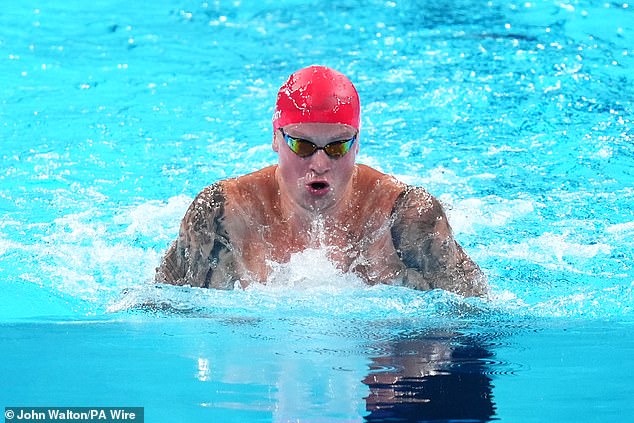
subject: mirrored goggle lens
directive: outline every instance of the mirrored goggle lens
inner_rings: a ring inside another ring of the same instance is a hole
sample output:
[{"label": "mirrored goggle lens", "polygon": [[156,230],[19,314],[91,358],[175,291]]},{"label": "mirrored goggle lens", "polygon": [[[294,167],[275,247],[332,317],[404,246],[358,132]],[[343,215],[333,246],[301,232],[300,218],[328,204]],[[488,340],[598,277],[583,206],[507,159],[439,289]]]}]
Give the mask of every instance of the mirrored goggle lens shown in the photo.
[{"label": "mirrored goggle lens", "polygon": [[315,153],[319,149],[316,145],[306,140],[294,138],[287,135],[285,135],[286,141],[292,151],[296,154],[301,157],[307,157]]},{"label": "mirrored goggle lens", "polygon": [[353,139],[348,140],[335,142],[328,144],[324,147],[325,152],[331,157],[337,158],[342,156],[346,154],[350,149],[356,137],[351,138]]},{"label": "mirrored goggle lens", "polygon": [[307,140],[292,137],[284,133],[283,134],[285,140],[292,151],[300,157],[307,157],[313,154],[318,150],[324,150],[329,157],[338,158],[346,154],[350,149],[356,138],[356,135],[349,140],[337,141],[330,143],[323,147],[318,147],[313,143]]}]

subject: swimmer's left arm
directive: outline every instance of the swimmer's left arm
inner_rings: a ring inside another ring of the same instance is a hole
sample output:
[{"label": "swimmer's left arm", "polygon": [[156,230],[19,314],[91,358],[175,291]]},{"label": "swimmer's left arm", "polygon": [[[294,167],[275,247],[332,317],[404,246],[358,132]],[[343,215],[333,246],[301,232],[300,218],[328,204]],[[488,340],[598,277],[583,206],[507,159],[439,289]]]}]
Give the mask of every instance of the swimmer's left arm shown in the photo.
[{"label": "swimmer's left arm", "polygon": [[486,280],[480,269],[464,251],[454,238],[444,210],[438,200],[421,188],[409,187],[401,196],[395,205],[392,238],[398,254],[406,269],[403,278],[404,285],[419,289],[443,289],[467,296],[484,296],[487,290]]}]

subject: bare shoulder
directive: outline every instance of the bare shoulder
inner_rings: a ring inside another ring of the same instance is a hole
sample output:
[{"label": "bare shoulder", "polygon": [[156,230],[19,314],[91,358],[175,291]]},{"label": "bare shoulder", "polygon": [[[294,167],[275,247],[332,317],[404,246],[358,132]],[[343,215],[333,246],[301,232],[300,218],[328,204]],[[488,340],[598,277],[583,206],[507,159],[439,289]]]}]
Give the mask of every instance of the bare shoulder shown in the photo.
[{"label": "bare shoulder", "polygon": [[406,187],[406,185],[391,175],[384,173],[365,165],[357,165],[357,171],[355,177],[355,189],[363,195],[363,202],[375,208],[386,208],[389,214],[394,203],[399,195]]},{"label": "bare shoulder", "polygon": [[446,223],[446,216],[443,208],[440,202],[432,195],[423,188],[407,185],[400,193],[394,205],[394,212],[396,219],[400,220],[404,222],[410,221],[419,223],[426,222],[435,225],[443,221]]},{"label": "bare shoulder", "polygon": [[204,188],[194,199],[190,205],[185,215],[184,222],[188,222],[189,224],[200,225],[207,221],[212,220],[222,214],[225,201],[225,194],[221,183],[218,182]]},{"label": "bare shoulder", "polygon": [[357,179],[360,184],[367,186],[379,185],[385,188],[391,188],[400,191],[407,187],[406,185],[391,175],[382,172],[369,166],[361,164],[357,164]]},{"label": "bare shoulder", "polygon": [[419,289],[443,289],[468,296],[480,296],[486,294],[486,282],[479,268],[466,253],[454,237],[445,212],[440,202],[423,188],[408,186],[400,194],[394,204],[393,214],[392,237],[395,248],[405,267],[404,284]]},{"label": "bare shoulder", "polygon": [[242,193],[250,191],[256,191],[256,192],[274,185],[276,165],[273,165],[238,177],[225,180],[221,182],[225,191],[230,195],[233,193]]},{"label": "bare shoulder", "polygon": [[277,166],[268,166],[268,167],[234,178],[229,179],[222,181],[222,185],[226,200],[229,207],[236,207],[240,208],[245,205],[256,206],[268,198],[272,198],[277,191],[277,183],[275,177],[275,170]]}]

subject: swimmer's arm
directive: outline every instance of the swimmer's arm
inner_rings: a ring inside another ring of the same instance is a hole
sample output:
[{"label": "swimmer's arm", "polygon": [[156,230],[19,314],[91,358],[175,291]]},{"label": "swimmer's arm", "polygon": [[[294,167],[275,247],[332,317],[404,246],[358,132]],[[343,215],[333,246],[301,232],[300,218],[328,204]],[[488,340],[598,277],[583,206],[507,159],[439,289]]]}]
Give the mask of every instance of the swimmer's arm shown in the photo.
[{"label": "swimmer's arm", "polygon": [[392,238],[397,252],[406,268],[403,279],[404,284],[413,288],[426,290],[439,288],[467,296],[482,296],[486,294],[487,288],[486,280],[480,269],[464,251],[454,238],[445,213],[440,202],[421,188],[409,188],[399,199],[395,206]]},{"label": "swimmer's arm", "polygon": [[204,189],[194,200],[188,209],[181,223],[178,237],[169,248],[156,272],[155,281],[159,283],[200,287],[230,288],[232,263],[228,239],[222,225],[224,214],[224,196],[220,184],[215,184]]}]

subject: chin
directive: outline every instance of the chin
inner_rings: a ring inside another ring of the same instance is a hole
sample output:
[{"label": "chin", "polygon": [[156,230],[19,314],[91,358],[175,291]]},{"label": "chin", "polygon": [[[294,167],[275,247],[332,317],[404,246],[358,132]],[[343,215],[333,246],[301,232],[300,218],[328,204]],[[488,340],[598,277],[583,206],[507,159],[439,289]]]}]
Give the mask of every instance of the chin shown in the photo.
[{"label": "chin", "polygon": [[319,213],[324,211],[328,209],[330,207],[329,206],[315,202],[307,202],[303,204],[302,208],[312,213]]},{"label": "chin", "polygon": [[327,211],[332,208],[336,205],[336,201],[329,195],[321,198],[312,198],[305,202],[305,208],[310,211],[318,213]]}]

